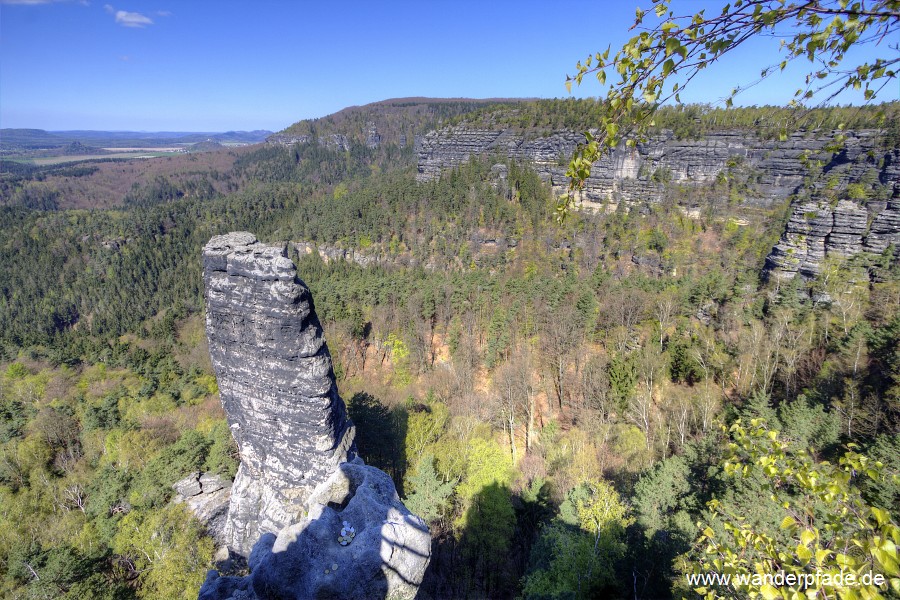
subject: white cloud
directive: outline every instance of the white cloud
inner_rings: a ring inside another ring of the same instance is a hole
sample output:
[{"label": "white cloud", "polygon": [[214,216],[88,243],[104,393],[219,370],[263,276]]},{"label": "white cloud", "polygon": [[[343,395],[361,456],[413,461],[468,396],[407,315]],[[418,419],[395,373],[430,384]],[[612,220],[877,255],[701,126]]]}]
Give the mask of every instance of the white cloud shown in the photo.
[{"label": "white cloud", "polygon": [[140,13],[120,10],[115,10],[113,6],[105,3],[104,8],[109,14],[113,14],[115,18],[115,22],[125,27],[138,28],[142,28],[148,25],[154,24],[153,20],[146,16]]},{"label": "white cloud", "polygon": [[161,10],[156,12],[156,15],[162,17],[167,17],[171,16],[172,12],[165,10]]},{"label": "white cloud", "polygon": [[153,21],[148,17],[140,13],[123,11],[120,10],[115,13],[115,22],[127,27],[144,27],[147,25],[152,25]]}]

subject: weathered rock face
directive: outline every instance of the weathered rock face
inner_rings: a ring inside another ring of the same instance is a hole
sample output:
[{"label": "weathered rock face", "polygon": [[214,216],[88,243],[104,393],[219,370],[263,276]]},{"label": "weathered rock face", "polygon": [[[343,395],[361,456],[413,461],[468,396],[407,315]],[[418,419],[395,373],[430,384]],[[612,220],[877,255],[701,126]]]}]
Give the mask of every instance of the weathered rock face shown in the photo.
[{"label": "weathered rock face", "polygon": [[895,253],[900,253],[900,182],[894,186],[893,196],[878,212],[871,224],[868,235],[865,241],[865,250],[869,252],[879,254],[885,251],[889,245],[894,245]]},{"label": "weathered rock face", "polygon": [[366,135],[365,146],[370,149],[377,149],[381,143],[382,137],[378,131],[376,123],[374,121],[370,121],[366,123],[367,130]]},{"label": "weathered rock face", "polygon": [[293,525],[285,528],[278,535],[266,534],[255,547],[249,559],[251,575],[244,577],[221,577],[214,571],[210,572],[200,592],[199,600],[274,598],[409,599],[414,598],[429,561],[431,540],[428,528],[420,518],[410,513],[400,501],[390,477],[378,469],[364,465],[359,458],[351,463],[346,463],[315,491],[308,501],[308,515]]},{"label": "weathered rock face", "polygon": [[279,134],[270,135],[266,140],[267,144],[283,146],[291,146],[297,144],[304,144],[312,142],[329,149],[340,151],[348,151],[351,145],[349,140],[346,135],[336,133],[320,136]]},{"label": "weathered rock face", "polygon": [[176,503],[185,503],[187,507],[205,526],[209,535],[221,546],[227,543],[224,535],[231,495],[231,482],[223,477],[215,474],[195,472],[187,476],[172,486],[177,493],[173,500]]},{"label": "weathered rock face", "polygon": [[[297,278],[294,264],[287,257],[287,244],[264,245],[248,232],[213,237],[204,249],[203,263],[207,302],[207,336],[223,405],[242,457],[220,539],[234,552],[247,557],[251,574],[245,577],[224,577],[211,570],[200,592],[200,599],[414,598],[429,562],[431,542],[428,526],[404,507],[389,476],[355,456],[353,429],[336,389],[331,361],[308,288]],[[197,473],[179,483],[178,492],[188,502],[216,486]]]},{"label": "weathered rock face", "polygon": [[[790,218],[780,241],[773,248],[766,260],[766,272],[776,279],[788,280],[799,274],[806,279],[813,279],[820,273],[822,264],[828,254],[850,257],[865,251],[874,254],[880,254],[891,244],[900,249],[900,186],[895,186],[893,198],[887,202],[864,207],[850,200],[839,200],[835,206],[820,197],[794,204]],[[874,218],[869,227],[870,211]]]},{"label": "weathered rock face", "polygon": [[[843,149],[836,153],[826,148],[834,140],[833,132],[795,133],[784,141],[760,139],[748,131],[724,131],[712,133],[698,140],[678,139],[670,132],[664,132],[633,148],[620,147],[596,163],[579,199],[587,207],[604,202],[634,202],[659,199],[663,192],[662,180],[688,184],[710,183],[722,175],[740,175],[747,181],[750,192],[749,201],[764,204],[783,199],[792,193],[802,184],[809,172],[800,157],[807,152],[810,159],[823,161],[826,176],[835,176],[841,182],[857,180],[864,172],[874,169],[884,184],[898,174],[897,152],[874,152],[879,132],[872,130],[848,132]],[[545,180],[551,180],[560,185],[567,181],[565,174],[569,158],[583,135],[570,131],[559,131],[533,139],[511,130],[479,128],[459,125],[430,132],[417,141],[418,165],[417,180],[426,181],[438,177],[444,169],[462,164],[472,156],[497,154],[531,164]]]},{"label": "weathered rock face", "polygon": [[233,233],[212,238],[204,250],[203,260],[207,305],[207,332],[211,358],[217,377],[222,402],[242,460],[234,482],[224,536],[228,547],[245,556],[261,534],[275,532],[300,518],[311,492],[337,470],[338,465],[352,457],[353,429],[335,386],[331,360],[308,288],[297,278],[293,262],[287,258],[286,245],[264,246],[250,233]]},{"label": "weathered rock face", "polygon": [[292,243],[294,250],[298,256],[302,256],[317,253],[324,263],[343,260],[348,262],[352,262],[360,266],[365,267],[377,265],[387,265],[392,264],[388,257],[374,252],[366,252],[362,250],[350,249],[346,249],[331,245],[325,244],[319,244],[312,242],[301,241]]}]

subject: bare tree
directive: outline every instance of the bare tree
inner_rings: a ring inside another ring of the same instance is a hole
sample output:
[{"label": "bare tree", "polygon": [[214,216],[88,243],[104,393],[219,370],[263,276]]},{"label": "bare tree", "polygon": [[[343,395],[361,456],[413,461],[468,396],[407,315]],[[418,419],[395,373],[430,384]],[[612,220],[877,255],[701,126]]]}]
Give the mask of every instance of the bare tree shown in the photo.
[{"label": "bare tree", "polygon": [[785,332],[785,323],[776,319],[766,325],[758,320],[751,323],[749,331],[738,338],[738,367],[735,377],[735,387],[743,394],[749,396],[753,391],[758,390],[768,394],[781,365],[781,342]]},{"label": "bare tree", "polygon": [[783,331],[781,343],[782,347],[781,353],[782,367],[780,374],[781,379],[784,383],[787,396],[792,397],[795,391],[795,385],[798,368],[801,360],[811,348],[812,342],[812,328],[808,320],[797,324],[794,319],[795,315],[790,311],[782,311],[776,317]]},{"label": "bare tree", "polygon": [[643,348],[639,354],[637,366],[638,370],[638,390],[629,401],[627,416],[630,421],[643,431],[646,437],[648,451],[652,445],[655,398],[662,379],[665,366],[665,360],[659,350],[648,345]]},{"label": "bare tree", "polygon": [[537,409],[537,393],[538,389],[533,380],[533,360],[530,351],[526,348],[518,351],[511,359],[511,363],[515,368],[515,372],[519,375],[516,379],[518,396],[525,417],[526,433],[526,452],[531,452],[534,438],[534,432]]},{"label": "bare tree", "polygon": [[64,509],[68,510],[71,508],[76,508],[83,513],[86,511],[86,494],[82,485],[78,483],[68,484],[63,490],[62,497]]},{"label": "bare tree", "polygon": [[507,362],[497,369],[493,378],[492,385],[497,402],[498,414],[504,430],[508,435],[513,464],[517,463],[517,452],[515,438],[516,421],[519,413],[520,404],[517,394],[517,374],[514,366]]},{"label": "bare tree", "polygon": [[694,350],[694,356],[698,364],[704,373],[703,381],[697,401],[697,411],[703,433],[708,431],[718,410],[718,400],[719,392],[711,385],[714,375],[713,354],[709,352],[709,348],[703,349],[698,348]]},{"label": "bare tree", "polygon": [[540,346],[546,369],[549,375],[553,393],[556,397],[560,410],[564,407],[566,372],[573,359],[573,353],[578,346],[583,337],[583,327],[579,313],[572,304],[564,304],[555,308],[545,307],[541,314],[540,337]]},{"label": "bare tree", "polygon": [[611,387],[607,370],[607,361],[599,356],[593,354],[586,363],[581,373],[581,387],[583,408],[596,414],[599,423],[609,423],[615,416],[616,404],[611,392]]},{"label": "bare tree", "polygon": [[882,406],[874,396],[863,396],[858,383],[853,377],[844,379],[844,389],[841,397],[833,400],[832,405],[841,417],[842,423],[842,428],[848,437],[864,435],[873,436],[878,432],[883,416]]},{"label": "bare tree", "polygon": [[647,310],[647,302],[646,293],[636,288],[625,287],[618,289],[606,297],[601,309],[602,322],[606,328],[612,335],[614,344],[618,352],[624,351],[631,345],[634,329],[645,317]]},{"label": "bare tree", "polygon": [[839,316],[843,332],[846,336],[854,324],[862,317],[863,309],[868,298],[868,278],[864,270],[848,266],[846,259],[833,255],[829,255],[824,262],[820,278],[820,284],[829,298],[831,311]]},{"label": "bare tree", "polygon": [[668,423],[673,425],[678,439],[679,447],[684,447],[687,439],[691,434],[692,425],[694,420],[694,407],[688,395],[684,393],[670,394],[667,402],[664,407]]},{"label": "bare tree", "polygon": [[673,323],[679,307],[677,300],[673,294],[669,292],[663,292],[656,300],[654,313],[658,322],[659,330],[659,339],[660,349],[662,351],[666,333]]}]

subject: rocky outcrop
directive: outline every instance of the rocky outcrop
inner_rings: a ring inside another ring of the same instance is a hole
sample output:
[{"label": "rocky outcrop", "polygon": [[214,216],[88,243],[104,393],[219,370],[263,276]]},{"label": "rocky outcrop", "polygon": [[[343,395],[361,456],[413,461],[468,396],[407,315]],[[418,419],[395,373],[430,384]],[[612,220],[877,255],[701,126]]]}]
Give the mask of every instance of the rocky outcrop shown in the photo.
[{"label": "rocky outcrop", "polygon": [[[738,177],[747,184],[747,201],[766,205],[793,194],[810,173],[801,157],[823,162],[825,174],[843,183],[854,181],[869,170],[875,170],[883,184],[899,173],[897,151],[880,155],[875,150],[879,132],[874,130],[848,132],[842,150],[835,152],[828,148],[838,132],[794,133],[785,140],[761,139],[751,132],[734,130],[711,133],[700,139],[679,139],[667,130],[632,148],[620,147],[596,163],[579,199],[583,207],[597,207],[604,202],[637,202],[661,199],[665,181],[687,184],[711,183],[721,176]],[[444,169],[462,164],[472,156],[498,155],[530,164],[545,180],[552,181],[562,192],[568,160],[583,135],[570,131],[557,131],[533,137],[508,129],[477,128],[464,124],[430,132],[417,142],[419,182],[435,179]]]},{"label": "rocky outcrop", "polygon": [[350,142],[346,135],[335,133],[316,136],[304,134],[298,135],[293,135],[280,133],[274,134],[266,138],[266,143],[271,145],[290,146],[297,144],[304,144],[314,142],[321,146],[332,150],[343,151],[348,151],[350,148]]},{"label": "rocky outcrop", "polygon": [[428,563],[431,543],[429,530],[422,520],[409,512],[400,501],[390,477],[378,469],[364,465],[359,458],[351,463],[346,463],[315,491],[308,501],[306,516],[276,535],[266,534],[253,550],[249,560],[251,575],[244,577],[222,577],[211,570],[200,592],[200,600],[273,598],[414,599]]},{"label": "rocky outcrop", "polygon": [[231,481],[219,475],[208,473],[195,472],[187,476],[173,485],[176,492],[173,502],[178,503],[184,503],[187,507],[205,526],[208,534],[220,545],[224,545],[226,541],[224,535],[231,495]]},{"label": "rocky outcrop", "polygon": [[352,453],[353,430],[335,386],[331,360],[308,288],[296,276],[295,266],[287,256],[286,245],[263,245],[250,233],[235,233],[215,237],[205,246],[203,259],[207,306],[206,325],[211,358],[218,380],[221,399],[242,458],[232,490],[231,503],[224,533],[228,546],[245,556],[261,534],[275,532],[298,519],[312,490],[328,478]]},{"label": "rocky outcrop", "polygon": [[376,123],[373,120],[366,123],[367,132],[366,133],[365,146],[370,149],[377,149],[381,143],[382,138],[378,131]]},{"label": "rocky outcrop", "polygon": [[[299,280],[285,244],[264,245],[249,233],[242,232],[213,237],[204,249],[203,261],[207,306],[207,337],[223,405],[241,457],[222,534],[226,548],[249,558],[249,577],[225,577],[211,570],[199,596],[206,599],[300,598],[413,598],[430,559],[430,533],[424,522],[404,508],[389,476],[355,457],[354,430],[336,388],[331,360],[308,288]],[[185,479],[179,494],[189,499],[204,491],[202,475]]]},{"label": "rocky outcrop", "polygon": [[494,154],[530,163],[542,173],[553,173],[572,152],[579,141],[583,141],[583,135],[570,131],[558,131],[548,135],[532,139],[510,129],[475,128],[464,124],[432,131],[416,140],[416,151],[418,155],[418,166],[417,181],[427,181],[439,177],[444,169],[465,163],[472,156],[486,156]]},{"label": "rocky outcrop", "polygon": [[350,249],[346,249],[331,245],[325,244],[317,244],[313,242],[299,241],[301,242],[293,242],[294,252],[301,256],[317,253],[324,263],[343,260],[348,262],[352,262],[360,266],[365,267],[377,265],[388,265],[396,263],[384,255],[374,252],[365,252],[361,250]]},{"label": "rocky outcrop", "polygon": [[297,144],[303,144],[311,142],[314,138],[310,135],[294,135],[280,133],[274,134],[266,138],[266,143],[271,145],[290,146]]},{"label": "rocky outcrop", "polygon": [[[806,279],[815,278],[821,271],[822,262],[831,254],[847,258],[863,252],[881,254],[891,243],[900,249],[900,186],[895,186],[893,199],[885,203],[877,203],[864,207],[851,200],[843,199],[834,204],[821,197],[795,203],[781,239],[774,247],[766,259],[765,269],[770,277],[783,280],[793,279],[798,273]],[[870,226],[870,213],[873,218]]]}]

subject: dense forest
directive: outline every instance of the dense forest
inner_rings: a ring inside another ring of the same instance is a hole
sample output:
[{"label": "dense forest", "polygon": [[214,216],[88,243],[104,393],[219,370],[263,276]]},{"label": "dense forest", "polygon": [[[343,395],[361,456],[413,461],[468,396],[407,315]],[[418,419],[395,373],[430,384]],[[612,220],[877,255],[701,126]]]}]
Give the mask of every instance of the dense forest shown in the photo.
[{"label": "dense forest", "polygon": [[[762,561],[799,574],[832,564],[896,578],[897,510],[900,503],[900,270],[893,247],[880,256],[828,257],[818,279],[767,280],[764,259],[785,228],[792,197],[768,209],[742,203],[743,188],[727,177],[697,188],[668,183],[662,202],[621,204],[605,215],[575,212],[558,225],[550,188],[526,164],[476,158],[428,183],[416,183],[412,148],[388,142],[373,149],[356,140],[346,152],[312,144],[258,146],[230,156],[228,170],[198,170],[190,176],[155,173],[132,186],[116,208],[60,210],[49,185],[47,200],[22,201],[21,194],[57,172],[23,169],[4,172],[0,216],[0,596],[11,598],[194,598],[213,559],[213,542],[182,505],[171,503],[174,482],[198,469],[233,477],[238,456],[221,408],[206,346],[200,255],[211,235],[249,230],[265,241],[309,241],[378,257],[369,267],[306,253],[292,257],[314,296],[363,459],[391,474],[406,505],[429,522],[434,542],[432,559],[419,595],[424,598],[663,598],[689,595],[702,586],[686,576],[709,572],[753,573]],[[714,110],[692,107],[662,112],[659,123],[695,136],[722,126],[752,128],[790,116],[785,109]],[[528,127],[570,127],[590,118],[590,103],[561,101],[483,107],[460,120],[520,119]],[[856,126],[885,128],[884,144],[896,146],[896,104],[857,114]],[[811,179],[798,198],[816,193],[836,202],[849,192]],[[851,197],[862,205],[891,192],[858,185]],[[65,166],[64,177],[88,176],[95,165]],[[819,115],[821,128],[849,116],[836,109]]]}]

